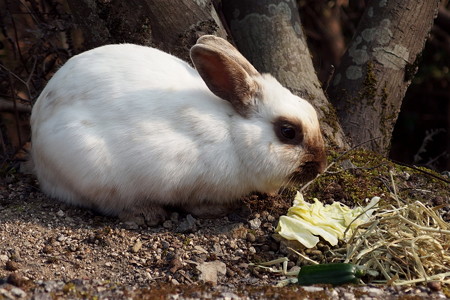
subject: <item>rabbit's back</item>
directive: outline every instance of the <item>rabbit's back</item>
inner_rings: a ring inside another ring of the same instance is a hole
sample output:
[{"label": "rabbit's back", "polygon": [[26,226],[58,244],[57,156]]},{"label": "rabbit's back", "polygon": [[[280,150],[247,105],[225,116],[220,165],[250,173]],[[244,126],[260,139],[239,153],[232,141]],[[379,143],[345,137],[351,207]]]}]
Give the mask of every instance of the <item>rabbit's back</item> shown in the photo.
[{"label": "rabbit's back", "polygon": [[82,105],[110,105],[114,104],[113,100],[131,92],[160,91],[160,93],[181,90],[185,87],[196,89],[204,85],[197,72],[185,62],[175,57],[156,49],[147,47],[129,44],[108,45],[85,52],[70,59],[64,65],[51,79],[39,98],[34,109],[39,109],[43,106],[49,113],[61,103],[73,104],[73,99],[83,99]]},{"label": "rabbit's back", "polygon": [[[198,75],[188,64],[159,50],[133,45],[103,46],[70,59],[52,78],[34,106],[32,116],[33,139],[32,154],[42,189],[51,195],[72,202],[89,206],[88,199],[97,199],[92,206],[107,208],[107,212],[121,211],[122,207],[131,205],[138,199],[152,198],[168,204],[172,201],[187,201],[186,196],[206,197],[211,191],[207,187],[217,187],[223,179],[223,173],[229,172],[229,178],[239,178],[237,164],[233,155],[234,151],[228,130],[233,112],[230,104],[212,94]],[[198,188],[200,180],[205,180],[204,189]],[[230,192],[224,192],[224,198],[230,198]],[[243,193],[236,189],[235,194]],[[111,205],[116,200],[118,205]]]}]

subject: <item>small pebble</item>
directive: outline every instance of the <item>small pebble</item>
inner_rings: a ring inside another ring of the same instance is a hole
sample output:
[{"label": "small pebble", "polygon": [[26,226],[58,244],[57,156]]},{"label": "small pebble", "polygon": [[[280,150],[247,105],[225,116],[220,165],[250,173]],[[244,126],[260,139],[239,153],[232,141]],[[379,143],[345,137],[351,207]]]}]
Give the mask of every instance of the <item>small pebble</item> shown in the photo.
[{"label": "small pebble", "polygon": [[19,264],[13,261],[10,260],[6,262],[5,266],[5,270],[10,271],[15,271],[19,269],[20,268]]},{"label": "small pebble", "polygon": [[131,251],[134,253],[135,253],[139,252],[142,247],[142,243],[138,238],[132,247]]},{"label": "small pebble", "polygon": [[21,287],[25,285],[26,281],[25,279],[16,273],[12,273],[8,276],[7,281],[8,283],[13,285],[17,287]]},{"label": "small pebble", "polygon": [[251,229],[255,230],[260,228],[261,224],[261,220],[258,218],[256,218],[251,220],[250,219],[249,224]]},{"label": "small pebble", "polygon": [[0,299],[14,299],[14,297],[8,290],[1,288],[0,289]]},{"label": "small pebble", "polygon": [[[217,256],[223,256],[224,253],[223,252],[222,248],[219,243],[215,243],[213,246],[213,251],[211,252]],[[238,249],[239,252],[239,250],[243,251],[240,249]]]},{"label": "small pebble", "polygon": [[445,198],[442,196],[437,196],[433,198],[432,201],[431,200],[433,206],[437,206],[441,205],[445,203]]},{"label": "small pebble", "polygon": [[367,288],[367,290],[366,290],[369,296],[374,297],[379,297],[383,294],[383,290],[378,288]]},{"label": "small pebble", "polygon": [[167,220],[163,222],[162,226],[167,229],[172,229],[173,225],[173,222],[171,220]]},{"label": "small pebble", "polygon": [[436,292],[441,290],[442,289],[441,282],[437,281],[431,281],[427,283],[427,286],[431,291]]},{"label": "small pebble", "polygon": [[[330,290],[332,291],[328,290],[328,294],[331,299],[339,299],[339,294],[337,290],[335,289]],[[348,298],[347,300],[349,300]]]},{"label": "small pebble", "polygon": [[256,241],[256,239],[255,235],[249,232],[246,234],[246,237],[247,241],[252,243]]},{"label": "small pebble", "polygon": [[403,176],[406,181],[410,180],[411,178],[411,174],[407,173],[408,172],[403,172]]},{"label": "small pebble", "polygon": [[228,277],[232,277],[235,276],[236,272],[231,269],[227,269],[227,272],[226,273]]},{"label": "small pebble", "polygon": [[307,292],[317,292],[322,291],[325,289],[321,287],[309,286],[302,286],[302,289],[306,291]]},{"label": "small pebble", "polygon": [[139,225],[136,222],[132,221],[128,221],[123,223],[125,228],[131,230],[135,230],[139,229]]},{"label": "small pebble", "polygon": [[21,298],[25,298],[27,296],[26,292],[19,288],[15,287],[10,290],[11,294],[15,296],[16,297]]},{"label": "small pebble", "polygon": [[177,232],[180,233],[191,233],[197,231],[196,220],[192,215],[188,214],[185,219],[181,222],[180,223],[176,229]]},{"label": "small pebble", "polygon": [[270,215],[267,216],[267,221],[272,222],[274,222],[276,219],[274,216]]},{"label": "small pebble", "polygon": [[170,220],[175,223],[177,223],[179,220],[179,213],[176,212],[172,212],[170,216]]},{"label": "small pebble", "polygon": [[178,257],[174,257],[170,262],[170,272],[174,273],[176,272],[183,267],[182,260]]},{"label": "small pebble", "polygon": [[306,253],[310,255],[321,255],[323,254],[322,251],[321,251],[317,249],[306,249],[305,252]]},{"label": "small pebble", "polygon": [[195,250],[201,253],[208,254],[209,252],[199,245],[195,245],[194,248]]},{"label": "small pebble", "polygon": [[42,250],[44,252],[42,253],[49,254],[53,252],[53,247],[49,245],[45,245]]},{"label": "small pebble", "polygon": [[72,252],[76,252],[78,250],[78,246],[74,244],[73,244],[69,246],[69,250]]},{"label": "small pebble", "polygon": [[7,255],[0,255],[0,261],[8,261],[8,259],[9,259]]},{"label": "small pebble", "polygon": [[345,300],[353,300],[357,298],[355,296],[354,293],[348,292],[344,292],[342,296],[342,299]]},{"label": "small pebble", "polygon": [[55,214],[59,217],[62,217],[66,214],[61,210],[60,210]]},{"label": "small pebble", "polygon": [[67,237],[63,235],[59,235],[56,240],[60,242],[64,241],[68,238]]},{"label": "small pebble", "polygon": [[168,249],[170,247],[170,243],[169,243],[166,241],[161,241],[161,245],[162,249]]}]

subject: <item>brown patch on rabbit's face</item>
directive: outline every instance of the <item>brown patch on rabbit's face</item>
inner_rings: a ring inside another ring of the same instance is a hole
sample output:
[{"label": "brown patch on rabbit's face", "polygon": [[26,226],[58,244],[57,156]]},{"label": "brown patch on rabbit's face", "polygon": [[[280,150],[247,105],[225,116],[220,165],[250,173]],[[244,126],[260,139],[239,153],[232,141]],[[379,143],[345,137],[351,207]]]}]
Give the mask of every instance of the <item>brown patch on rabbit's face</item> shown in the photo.
[{"label": "brown patch on rabbit's face", "polygon": [[327,163],[324,142],[320,131],[316,134],[308,137],[304,143],[304,148],[305,154],[302,156],[298,166],[292,175],[292,180],[295,182],[304,182],[309,181],[313,179],[320,173],[324,172],[327,165]]},{"label": "brown patch on rabbit's face", "polygon": [[296,147],[299,153],[299,161],[295,164],[299,164],[290,176],[289,181],[294,183],[303,182],[311,180],[317,176],[317,174],[322,173],[327,165],[323,138],[318,128],[308,128],[308,126],[304,126],[299,120],[283,117],[279,117],[274,123],[274,130],[277,137],[280,141],[292,150]]},{"label": "brown patch on rabbit's face", "polygon": [[279,117],[274,123],[274,130],[276,135],[281,142],[285,144],[292,145],[299,145],[303,142],[304,136],[302,125],[299,121],[283,117]]}]

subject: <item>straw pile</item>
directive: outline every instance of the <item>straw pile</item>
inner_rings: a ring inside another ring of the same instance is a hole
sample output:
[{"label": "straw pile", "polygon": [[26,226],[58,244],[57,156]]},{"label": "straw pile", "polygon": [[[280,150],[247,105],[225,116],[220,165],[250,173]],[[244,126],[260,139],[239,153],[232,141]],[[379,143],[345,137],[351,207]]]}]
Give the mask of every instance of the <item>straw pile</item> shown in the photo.
[{"label": "straw pile", "polygon": [[346,252],[341,254],[345,256],[345,261],[365,266],[369,269],[376,270],[384,278],[383,282],[396,285],[403,285],[434,280],[438,280],[443,283],[450,284],[450,225],[443,220],[437,211],[439,207],[429,208],[419,201],[412,203],[403,203],[397,195],[394,182],[392,179],[393,191],[392,196],[394,204],[386,209],[379,210],[374,220],[359,227],[346,244]]}]

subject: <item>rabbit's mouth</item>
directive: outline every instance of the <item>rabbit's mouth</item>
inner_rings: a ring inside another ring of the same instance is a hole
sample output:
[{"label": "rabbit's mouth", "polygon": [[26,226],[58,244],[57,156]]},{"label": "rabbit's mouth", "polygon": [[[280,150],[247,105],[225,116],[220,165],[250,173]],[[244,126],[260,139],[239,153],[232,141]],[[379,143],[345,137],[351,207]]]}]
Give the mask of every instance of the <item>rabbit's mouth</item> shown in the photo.
[{"label": "rabbit's mouth", "polygon": [[290,180],[293,183],[304,183],[313,180],[318,174],[323,172],[325,170],[326,164],[325,162],[321,161],[310,161],[304,163],[297,168],[292,174]]}]

